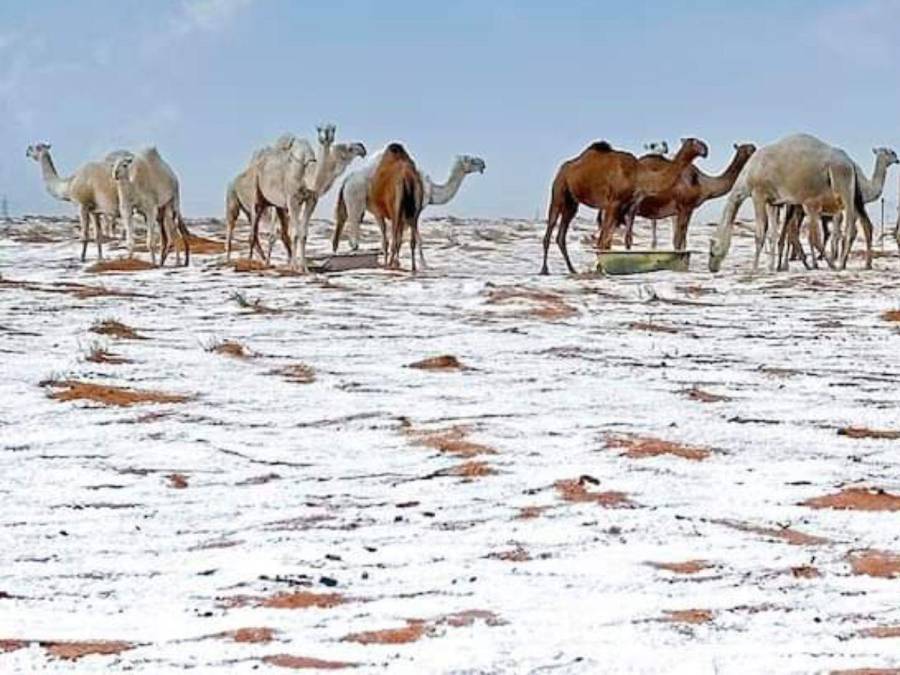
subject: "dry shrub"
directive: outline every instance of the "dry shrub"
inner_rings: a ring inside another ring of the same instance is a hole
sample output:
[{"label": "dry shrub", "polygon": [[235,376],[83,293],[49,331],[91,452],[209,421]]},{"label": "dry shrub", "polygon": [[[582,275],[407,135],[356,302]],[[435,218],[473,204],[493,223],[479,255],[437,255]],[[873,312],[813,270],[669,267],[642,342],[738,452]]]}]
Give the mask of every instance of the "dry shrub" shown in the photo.
[{"label": "dry shrub", "polygon": [[408,368],[439,371],[455,371],[467,369],[454,355],[442,355],[429,358],[409,364]]},{"label": "dry shrub", "polygon": [[90,331],[96,334],[124,339],[138,340],[146,338],[137,333],[134,329],[114,319],[106,319],[91,326]]},{"label": "dry shrub", "polygon": [[49,394],[50,398],[61,401],[86,400],[109,406],[129,407],[135,405],[150,403],[183,403],[190,400],[190,396],[171,394],[149,390],[141,390],[69,380],[41,382],[41,386],[50,387],[58,390]]},{"label": "dry shrub", "polygon": [[280,376],[288,382],[298,384],[308,384],[313,383],[316,379],[316,372],[312,367],[302,363],[296,363],[270,371],[269,374]]},{"label": "dry shrub", "polygon": [[817,509],[854,510],[861,511],[883,511],[887,512],[900,511],[900,496],[888,493],[880,489],[854,488],[848,488],[837,493],[804,501],[802,505]]},{"label": "dry shrub", "polygon": [[709,449],[698,447],[687,446],[650,437],[630,436],[609,436],[606,440],[606,447],[610,449],[622,449],[626,451],[622,455],[634,459],[640,459],[665,455],[670,455],[694,461],[702,461],[708,458],[711,453]]},{"label": "dry shrub", "polygon": [[157,268],[152,263],[136,258],[117,258],[97,261],[86,269],[87,272],[100,274],[107,273],[122,273],[151,270]]}]

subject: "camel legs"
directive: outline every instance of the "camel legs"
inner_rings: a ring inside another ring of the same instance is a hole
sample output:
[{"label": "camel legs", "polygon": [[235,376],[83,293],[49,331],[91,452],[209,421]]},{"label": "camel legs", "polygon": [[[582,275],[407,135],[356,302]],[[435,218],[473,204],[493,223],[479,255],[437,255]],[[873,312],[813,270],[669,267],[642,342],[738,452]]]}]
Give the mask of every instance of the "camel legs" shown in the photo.
[{"label": "camel legs", "polygon": [[289,233],[289,220],[287,210],[275,208],[275,216],[278,222],[273,221],[272,225],[273,229],[271,235],[268,256],[266,260],[267,264],[271,264],[272,247],[273,247],[275,232],[275,227],[278,227],[281,240],[287,252],[289,260],[292,255],[292,248]]},{"label": "camel legs", "polygon": [[[232,190],[229,190],[226,200],[226,261],[230,261],[232,249],[232,244],[234,231],[238,217],[243,210],[240,203]],[[252,217],[249,211],[244,211],[249,221],[252,221]]]},{"label": "camel legs", "polygon": [[418,227],[415,227],[416,244],[419,254],[420,267],[421,267],[423,271],[427,269],[426,263],[424,255],[422,241],[420,233]]},{"label": "camel legs", "polygon": [[255,248],[259,251],[260,257],[264,259],[264,255],[259,243],[258,232],[260,219],[266,207],[260,203],[253,206],[253,215],[251,219],[251,231],[250,242],[249,259],[252,260],[254,248]]},{"label": "camel legs", "polygon": [[416,249],[418,241],[418,235],[416,223],[410,223],[410,241],[411,263],[411,268],[413,273],[416,273],[417,269],[416,262]]},{"label": "camel legs", "polygon": [[382,253],[385,266],[387,266],[389,262],[388,255],[389,257],[389,248],[387,224],[384,218],[376,215],[376,220],[381,232],[382,242]]},{"label": "camel legs", "polygon": [[658,243],[658,219],[651,219],[651,247],[654,251],[657,247]]},{"label": "camel legs", "polygon": [[100,214],[95,212],[93,215],[94,221],[98,259],[102,261],[102,244],[103,234]]},{"label": "camel legs", "polygon": [[[309,222],[318,198],[313,194],[308,194],[303,198],[294,198],[289,204],[289,211],[293,225],[293,248],[290,259],[290,266],[304,274],[308,273],[306,261],[306,245]],[[299,266],[296,258],[299,251]],[[300,214],[302,204],[302,217]]]},{"label": "camel legs", "polygon": [[577,212],[577,204],[573,201],[564,205],[562,211],[556,238],[557,244],[564,258],[568,271],[572,274],[576,274],[577,272],[572,263],[567,248],[567,235],[569,227]]},{"label": "camel legs", "polygon": [[[678,211],[674,217],[673,226],[673,246],[675,250],[682,251],[686,249],[687,239],[687,233],[690,220],[692,215],[692,211]],[[656,249],[656,233],[654,229],[653,237],[653,248]],[[654,228],[656,221],[654,219]]]},{"label": "camel legs", "polygon": [[86,254],[89,238],[90,219],[91,215],[89,210],[85,205],[81,205],[79,211],[79,215],[82,233],[82,247],[81,260],[83,263],[86,259]]},{"label": "camel legs", "polygon": [[758,271],[759,265],[759,260],[766,241],[766,236],[768,228],[768,205],[764,196],[758,195],[753,195],[753,199],[755,216],[755,251],[752,269],[754,273]]}]

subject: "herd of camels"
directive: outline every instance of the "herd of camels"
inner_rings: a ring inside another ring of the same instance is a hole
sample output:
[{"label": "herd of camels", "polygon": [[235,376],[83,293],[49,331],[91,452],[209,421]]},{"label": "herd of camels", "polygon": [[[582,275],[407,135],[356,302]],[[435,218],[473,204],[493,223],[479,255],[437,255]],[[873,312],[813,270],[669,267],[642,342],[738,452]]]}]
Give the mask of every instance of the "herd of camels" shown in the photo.
[{"label": "herd of camels", "polygon": [[[637,215],[652,221],[655,248],[657,219],[673,218],[673,248],[685,251],[689,224],[694,211],[708,200],[729,195],[720,222],[710,242],[709,269],[717,273],[729,251],[735,219],[742,203],[751,198],[755,214],[755,271],[768,240],[770,270],[786,269],[790,260],[800,259],[808,270],[823,260],[832,268],[845,269],[860,223],[866,240],[866,269],[872,268],[873,228],[864,205],[881,198],[889,166],[898,163],[897,153],[887,148],[875,148],[875,167],[871,178],[843,151],[807,134],[795,134],[758,149],[753,144],[735,144],[732,161],[718,177],[705,174],[692,163],[709,152],[705,142],[687,137],[670,159],[666,143],[650,145],[650,152],[639,157],[602,141],[593,143],[578,156],[562,164],[553,182],[543,249],[542,275],[548,273],[547,257],[553,235],[570,272],[576,272],[568,253],[565,235],[581,204],[598,210],[598,249],[610,249],[616,227],[624,226],[626,248],[632,247],[634,221]],[[335,143],[335,126],[318,127],[318,150],[308,141],[290,133],[254,153],[245,169],[227,185],[225,219],[226,259],[230,260],[236,222],[242,213],[250,223],[249,257],[256,253],[269,264],[279,234],[292,268],[307,273],[306,241],[309,223],[317,204],[356,159],[368,156],[363,143]],[[181,211],[179,178],[154,147],[138,151],[118,150],[81,166],[69,177],[59,177],[46,142],[29,146],[26,155],[40,164],[46,189],[53,197],[78,205],[84,261],[93,223],[98,257],[102,257],[102,237],[114,235],[117,222],[122,222],[129,256],[135,251],[134,216],[138,212],[146,222],[147,247],[155,265],[158,235],[160,266],[174,248],[177,265],[182,263],[176,239],[181,239],[185,266],[190,260],[189,236]],[[332,247],[336,252],[345,226],[352,250],[358,250],[361,222],[368,211],[381,229],[382,254],[387,268],[399,268],[400,247],[408,231],[412,271],[416,272],[416,252],[422,267],[426,265],[418,225],[423,208],[431,204],[446,204],[455,197],[467,175],[486,170],[481,157],[457,156],[446,182],[440,185],[421,172],[403,145],[391,142],[363,167],[345,176],[338,193]],[[264,215],[271,221],[266,252],[260,243],[259,226]],[[803,220],[808,221],[809,256],[805,253],[800,236]],[[900,248],[900,222],[894,235]]]}]

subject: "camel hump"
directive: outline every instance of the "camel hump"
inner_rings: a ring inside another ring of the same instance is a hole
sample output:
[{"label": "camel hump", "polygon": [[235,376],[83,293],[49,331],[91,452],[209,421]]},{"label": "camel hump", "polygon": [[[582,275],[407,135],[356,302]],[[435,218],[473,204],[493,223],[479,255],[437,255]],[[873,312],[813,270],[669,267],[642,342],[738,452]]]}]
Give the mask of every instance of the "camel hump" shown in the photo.
[{"label": "camel hump", "polygon": [[608,142],[604,141],[599,141],[592,143],[588,148],[593,151],[603,153],[612,152],[613,150],[612,146]]},{"label": "camel hump", "polygon": [[394,142],[389,144],[386,149],[387,153],[403,158],[407,158],[408,154],[402,144]]}]

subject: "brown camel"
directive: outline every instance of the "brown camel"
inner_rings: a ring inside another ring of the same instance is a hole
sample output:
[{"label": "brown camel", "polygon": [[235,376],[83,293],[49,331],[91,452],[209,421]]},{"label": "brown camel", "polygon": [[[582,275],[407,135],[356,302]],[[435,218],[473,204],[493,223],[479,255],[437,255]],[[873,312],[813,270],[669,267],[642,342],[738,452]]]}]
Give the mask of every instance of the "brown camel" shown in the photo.
[{"label": "brown camel", "polygon": [[576,272],[567,252],[566,236],[569,225],[576,215],[580,203],[599,210],[598,217],[601,221],[599,244],[600,249],[609,249],[616,224],[624,221],[628,230],[641,204],[646,200],[670,190],[684,169],[695,159],[708,154],[707,144],[693,138],[683,139],[681,147],[673,160],[664,166],[643,166],[632,153],[614,150],[607,142],[595,142],[577,157],[564,163],[560,168],[553,182],[547,227],[544,239],[542,274],[548,274],[547,257],[553,231],[558,225],[557,244],[571,273]]},{"label": "brown camel", "polygon": [[[373,214],[382,232],[383,250],[385,257],[385,265],[390,268],[399,268],[399,255],[405,229],[409,227],[412,272],[416,271],[415,251],[418,238],[418,220],[424,205],[424,187],[421,176],[414,162],[403,146],[398,143],[391,143],[387,147],[372,177],[367,196],[367,209]],[[390,257],[387,254],[387,231],[386,220],[391,220],[392,234]]]},{"label": "brown camel", "polygon": [[[645,198],[639,205],[637,215],[652,220],[674,217],[673,246],[676,250],[685,250],[687,243],[687,231],[693,212],[708,200],[718,198],[730,192],[740,172],[757,148],[751,144],[734,144],[735,155],[726,169],[719,176],[709,176],[692,164],[688,165],[681,173],[671,190]],[[641,157],[639,161],[641,166],[651,167],[658,172],[673,161],[658,154],[651,154]],[[629,228],[626,234],[626,248],[630,250],[633,242],[633,228]]]}]

